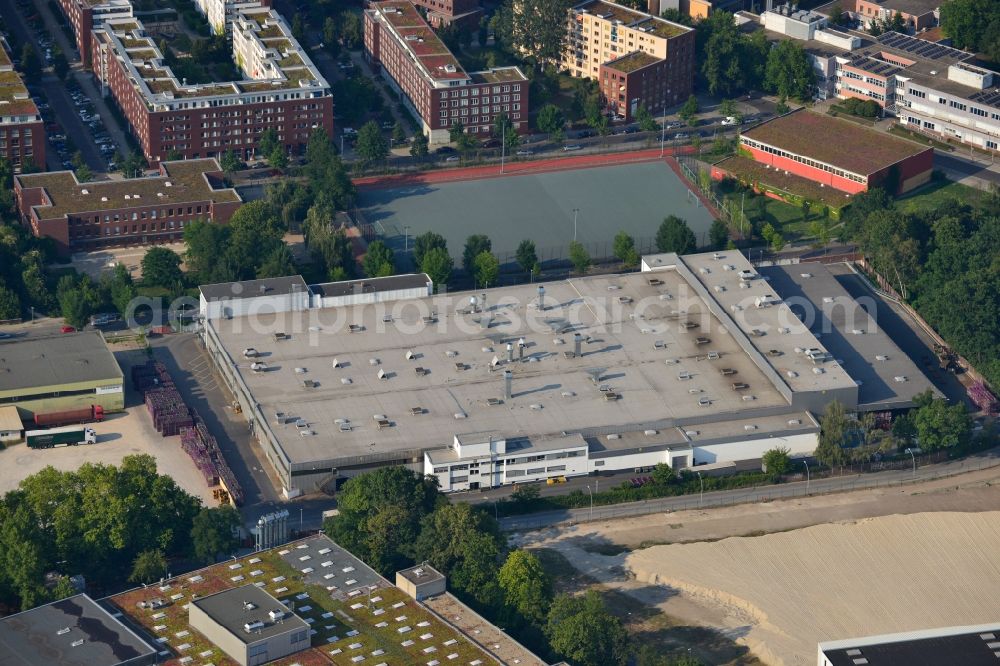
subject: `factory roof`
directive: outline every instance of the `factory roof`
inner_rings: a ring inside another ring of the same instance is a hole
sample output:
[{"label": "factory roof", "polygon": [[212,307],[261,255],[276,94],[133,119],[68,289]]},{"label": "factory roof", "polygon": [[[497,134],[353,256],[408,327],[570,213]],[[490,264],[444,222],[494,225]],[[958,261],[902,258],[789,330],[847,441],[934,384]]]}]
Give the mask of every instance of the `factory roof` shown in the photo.
[{"label": "factory roof", "polygon": [[0,407],[0,432],[13,432],[25,430],[16,406],[10,405]]},{"label": "factory roof", "polygon": [[[127,208],[162,207],[204,201],[217,203],[242,201],[235,189],[225,186],[221,179],[221,168],[214,158],[161,163],[161,175],[132,179],[86,182],[80,183],[72,170],[22,175],[15,176],[22,188],[44,188],[49,203],[31,207],[39,219],[49,219],[78,214]],[[211,174],[219,174],[217,179]]]},{"label": "factory roof", "polygon": [[[277,599],[266,591],[251,584],[235,587],[196,599],[191,602],[210,617],[214,621],[243,643],[253,643],[295,630],[307,629],[309,625],[295,613],[291,612]],[[269,614],[274,610],[282,613],[280,621],[272,620]],[[257,622],[261,623],[250,631],[246,631],[246,626]]]},{"label": "factory roof", "polygon": [[743,137],[822,162],[838,168],[864,176],[877,172],[911,156],[931,149],[926,146],[861,126],[856,123],[801,109],[764,122],[743,132]]},{"label": "factory roof", "polygon": [[151,663],[156,651],[128,628],[85,594],[73,596],[0,619],[0,664],[7,666],[72,666],[80,663],[89,666],[115,666],[133,663]]},{"label": "factory roof", "polygon": [[[456,432],[495,431],[509,440],[547,441],[569,432],[588,436],[669,428],[712,421],[732,422],[730,429],[740,428],[758,415],[800,414],[784,396],[798,390],[857,389],[836,362],[823,363],[823,374],[813,373],[814,363],[792,349],[823,347],[788,311],[788,323],[779,323],[780,304],[746,313],[746,327],[766,327],[770,331],[756,343],[765,354],[734,338],[735,323],[717,303],[711,287],[694,290],[688,280],[698,282],[697,269],[683,277],[678,271],[583,278],[545,284],[544,310],[538,308],[537,286],[524,285],[487,291],[485,311],[480,293],[451,294],[402,301],[262,315],[249,327],[240,318],[210,322],[268,420],[270,429],[293,465],[322,461],[394,460],[449,446]],[[254,372],[240,351],[251,346],[263,354],[267,370]],[[769,291],[762,279],[746,292],[734,284],[730,295],[751,300]],[[512,399],[504,400],[503,369],[512,370]],[[739,279],[706,255],[718,270],[712,280]],[[767,360],[767,349],[784,349],[782,358]],[[607,440],[606,448],[625,447],[627,440]],[[787,335],[773,332],[785,324],[795,329]],[[286,339],[275,341],[273,333],[293,331]],[[575,335],[580,334],[580,356],[575,355]],[[713,315],[705,299],[727,319]],[[746,262],[736,251],[729,261]],[[526,342],[521,362],[518,341]]]},{"label": "factory roof", "polygon": [[431,582],[435,582],[445,578],[442,574],[428,564],[420,564],[413,567],[406,569],[397,572],[397,575],[402,577],[414,585],[423,585]]},{"label": "factory roof", "polygon": [[0,394],[15,397],[21,394],[31,394],[31,389],[64,386],[69,384],[122,382],[123,373],[98,330],[45,337],[19,339],[0,342]]},{"label": "factory roof", "polygon": [[1000,624],[965,626],[916,631],[820,643],[819,650],[832,666],[856,666],[863,664],[870,666],[939,666],[943,664],[960,664],[964,666],[989,666],[997,663],[997,654],[1000,650]]},{"label": "factory roof", "polygon": [[867,311],[850,295],[825,265],[817,263],[803,263],[792,266],[762,267],[761,272],[804,322],[811,322],[810,330],[821,334],[822,343],[859,385],[859,408],[866,410],[885,410],[911,407],[915,395],[934,388],[926,376],[877,324],[877,312],[871,302]]},{"label": "factory roof", "polygon": [[271,278],[267,278],[240,282],[219,283],[200,286],[200,292],[206,301],[237,300],[262,296],[278,296],[296,293],[307,293],[308,287],[300,275]]},{"label": "factory roof", "polygon": [[333,297],[364,293],[372,291],[388,291],[425,288],[432,282],[430,277],[424,273],[417,273],[382,277],[361,279],[309,285],[310,292],[322,297]]}]

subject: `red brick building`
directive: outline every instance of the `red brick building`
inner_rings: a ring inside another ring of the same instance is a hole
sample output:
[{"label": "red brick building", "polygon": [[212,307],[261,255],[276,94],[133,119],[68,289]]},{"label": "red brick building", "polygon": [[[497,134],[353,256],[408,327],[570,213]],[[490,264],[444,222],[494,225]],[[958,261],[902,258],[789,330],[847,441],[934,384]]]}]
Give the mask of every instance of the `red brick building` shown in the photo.
[{"label": "red brick building", "polygon": [[854,0],[853,6],[849,10],[866,27],[876,20],[885,23],[891,21],[897,12],[901,15],[907,32],[912,33],[931,28],[938,24],[938,11],[943,0]]},{"label": "red brick building", "polygon": [[483,11],[478,0],[414,0],[414,5],[426,8],[428,21],[434,28],[454,24],[461,30],[477,30]]},{"label": "red brick building", "polygon": [[802,109],[770,120],[745,131],[740,138],[740,150],[754,160],[780,172],[786,172],[841,191],[853,194],[878,186],[890,189],[892,194],[901,194],[929,181],[933,165],[933,149],[925,146],[847,121]]},{"label": "red brick building", "polygon": [[468,74],[410,2],[402,1],[373,2],[364,14],[365,56],[374,67],[402,96],[403,102],[422,122],[424,131],[432,144],[449,142],[449,128],[461,122],[467,132],[482,137],[489,136],[496,117],[506,113],[517,133],[527,132],[529,125],[529,81],[517,67],[502,67]]},{"label": "red brick building", "polygon": [[277,130],[279,141],[289,153],[302,153],[313,129],[320,126],[333,135],[333,102],[329,85],[294,38],[284,20],[273,10],[263,8],[239,11],[233,23],[232,38],[234,57],[247,76],[243,80],[191,85],[177,79],[165,62],[154,40],[146,35],[140,21],[131,18],[108,20],[91,32],[91,57],[95,76],[116,100],[150,165],[155,165],[173,151],[188,159],[219,156],[230,149],[243,159],[254,158],[261,133],[270,128]]},{"label": "red brick building", "polygon": [[90,34],[94,27],[109,19],[133,17],[132,6],[130,0],[58,0],[58,4],[72,27],[73,33],[83,66],[87,68],[91,68]]},{"label": "red brick building", "polygon": [[221,168],[214,158],[160,163],[158,176],[133,179],[79,183],[74,172],[64,171],[14,176],[15,199],[22,222],[35,236],[52,238],[60,254],[130,245],[151,244],[181,241],[185,224],[198,219],[224,224],[243,203],[235,190],[225,185]]},{"label": "red brick building", "polygon": [[[652,114],[660,113],[678,99],[684,98],[691,93],[686,84],[691,81],[688,73],[670,65],[669,61],[661,59],[644,52],[636,51],[601,65],[599,75],[600,90],[609,110],[616,117],[631,123],[639,106],[645,106]],[[666,90],[677,91],[676,95],[671,95],[667,103]]]},{"label": "red brick building", "polygon": [[38,109],[24,85],[20,76],[13,68],[7,42],[0,37],[0,157],[7,159],[18,173],[24,164],[29,163],[43,170],[46,164],[46,155],[45,151],[46,139],[44,125]]}]

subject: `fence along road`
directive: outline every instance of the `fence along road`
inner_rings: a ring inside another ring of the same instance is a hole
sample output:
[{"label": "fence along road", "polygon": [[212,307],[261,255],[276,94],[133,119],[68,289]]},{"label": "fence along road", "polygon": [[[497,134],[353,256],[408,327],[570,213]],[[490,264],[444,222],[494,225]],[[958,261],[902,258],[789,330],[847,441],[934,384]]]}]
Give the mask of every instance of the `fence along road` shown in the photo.
[{"label": "fence along road", "polygon": [[654,499],[620,504],[543,512],[529,515],[505,517],[499,521],[501,529],[505,531],[535,530],[548,527],[615,518],[630,517],[701,508],[709,508],[860,490],[904,486],[1000,466],[1000,447],[961,459],[922,467],[902,469],[862,475],[833,476],[814,480],[706,493]]}]

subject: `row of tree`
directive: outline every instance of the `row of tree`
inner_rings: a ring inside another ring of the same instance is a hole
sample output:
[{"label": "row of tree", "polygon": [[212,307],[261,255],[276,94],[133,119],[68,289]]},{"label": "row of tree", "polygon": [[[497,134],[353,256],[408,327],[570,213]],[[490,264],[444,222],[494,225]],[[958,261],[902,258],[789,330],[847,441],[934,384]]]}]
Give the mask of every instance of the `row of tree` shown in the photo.
[{"label": "row of tree", "polygon": [[[149,455],[125,456],[120,466],[86,463],[75,471],[58,471],[50,466],[22,481],[17,489],[6,494],[0,502],[0,600],[9,607],[25,609],[74,593],[66,576],[82,574],[91,590],[120,585],[123,572],[131,571],[133,581],[149,583],[166,575],[168,558],[194,558],[211,563],[218,554],[229,554],[237,544],[234,529],[241,522],[235,508],[203,508],[199,499],[181,490],[169,476],[157,474],[155,460]],[[62,576],[53,590],[46,587],[46,573],[55,572]]]}]

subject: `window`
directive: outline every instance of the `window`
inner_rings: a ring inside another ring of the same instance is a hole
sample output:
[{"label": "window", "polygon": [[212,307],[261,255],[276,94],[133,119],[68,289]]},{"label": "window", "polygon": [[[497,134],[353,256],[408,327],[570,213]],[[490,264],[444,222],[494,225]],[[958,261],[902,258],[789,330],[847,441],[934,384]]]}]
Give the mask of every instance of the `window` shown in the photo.
[{"label": "window", "polygon": [[308,636],[307,634],[307,630],[302,630],[295,633],[291,635],[291,643],[295,643],[307,640]]},{"label": "window", "polygon": [[247,650],[247,654],[248,658],[267,654],[267,643],[261,643],[263,644],[249,646]]},{"label": "window", "polygon": [[537,468],[530,468],[526,470],[527,475],[542,474],[546,471],[544,467],[541,467]]}]

